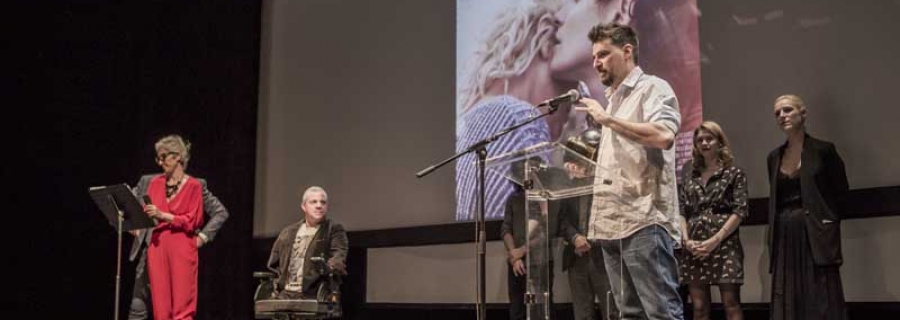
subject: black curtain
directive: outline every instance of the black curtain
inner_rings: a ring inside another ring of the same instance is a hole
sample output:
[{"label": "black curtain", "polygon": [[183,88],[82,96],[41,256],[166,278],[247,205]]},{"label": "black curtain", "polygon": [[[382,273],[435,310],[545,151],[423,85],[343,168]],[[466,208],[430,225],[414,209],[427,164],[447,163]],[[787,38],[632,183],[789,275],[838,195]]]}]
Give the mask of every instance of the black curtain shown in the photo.
[{"label": "black curtain", "polygon": [[[208,180],[210,189],[229,209],[231,216],[213,242],[200,250],[198,319],[252,319],[253,272],[251,257],[259,73],[261,1],[152,1],[130,2],[72,1],[14,3],[4,10],[7,19],[5,61],[7,65],[5,93],[3,191],[6,208],[6,246],[12,248],[10,292],[14,292],[14,314],[36,318],[69,317],[100,319],[113,317],[116,250],[116,234],[88,197],[88,187],[125,182],[133,186],[141,174],[161,172],[154,161],[153,143],[165,134],[179,133],[193,144],[188,173]],[[128,309],[134,265],[125,261],[122,282],[122,314]],[[126,234],[123,244],[126,258],[132,238]]]}]

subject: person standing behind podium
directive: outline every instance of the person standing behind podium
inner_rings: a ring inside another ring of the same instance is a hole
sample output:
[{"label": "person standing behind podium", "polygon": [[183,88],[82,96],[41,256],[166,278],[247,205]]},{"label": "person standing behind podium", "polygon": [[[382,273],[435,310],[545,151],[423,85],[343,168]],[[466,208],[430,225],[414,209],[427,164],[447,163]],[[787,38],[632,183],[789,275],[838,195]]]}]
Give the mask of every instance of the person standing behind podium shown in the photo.
[{"label": "person standing behind podium", "polygon": [[[152,235],[151,229],[142,229],[132,233],[135,237],[129,257],[130,261],[138,260],[135,272],[134,287],[128,316],[128,320],[146,320],[150,314],[149,308],[150,304],[150,295],[146,264],[147,246]],[[208,190],[206,181],[201,178],[196,178],[201,183],[204,212],[209,215],[209,220],[197,234],[196,240],[198,248],[214,240],[219,230],[228,218],[229,214],[226,208],[215,195]],[[133,189],[136,196],[141,197],[147,194],[149,183],[157,175],[143,175]]]},{"label": "person standing behind podium", "polygon": [[159,140],[155,145],[158,164],[163,168],[163,173],[152,178],[146,191],[152,203],[144,205],[144,212],[158,224],[152,231],[147,256],[147,262],[154,318],[158,320],[170,320],[193,319],[196,312],[197,295],[198,247],[196,230],[202,225],[203,217],[202,186],[199,180],[186,174],[185,170],[190,158],[190,145],[177,135],[169,135]]},{"label": "person standing behind podium", "polygon": [[[516,183],[515,191],[506,201],[503,221],[500,232],[507,252],[508,269],[508,296],[510,303],[509,311],[511,320],[524,320],[526,316],[525,295],[527,291],[529,279],[527,272],[528,261],[533,261],[532,267],[538,266],[548,277],[547,281],[549,296],[546,301],[550,306],[551,314],[553,314],[553,255],[551,242],[558,234],[561,205],[559,201],[549,200],[545,202],[528,201],[528,212],[526,216],[526,190]],[[515,177],[523,177],[526,160],[532,166],[539,166],[545,162],[536,157],[515,162],[510,165],[510,169]],[[554,173],[548,171],[539,174],[544,181],[549,181],[557,178]],[[546,241],[548,246],[543,250],[529,250],[529,247],[536,247],[542,241]],[[532,318],[538,319],[544,316],[532,314]],[[536,280],[542,277],[532,277],[531,280]]]},{"label": "person standing behind podium", "polygon": [[[595,300],[600,302],[600,320],[618,319],[618,311],[608,294],[610,290],[610,283],[605,267],[602,249],[598,246],[591,246],[586,236],[593,194],[587,194],[562,200],[564,204],[560,219],[560,232],[566,243],[562,256],[563,260],[562,269],[568,276],[575,320],[590,320],[595,319]],[[587,172],[586,160],[566,152],[563,161],[574,186],[589,185],[593,183],[592,172]],[[581,155],[587,159],[596,160],[596,145],[591,145],[583,135],[569,138],[565,146]]]},{"label": "person standing behind podium", "polygon": [[631,27],[615,24],[594,26],[587,36],[592,43],[593,66],[606,88],[609,107],[605,108],[596,100],[585,97],[578,101],[586,106],[574,108],[578,111],[587,111],[602,128],[593,200],[587,238],[602,247],[605,265],[617,304],[623,319],[683,319],[683,307],[678,291],[677,263],[674,254],[674,246],[680,242],[680,235],[675,162],[675,136],[680,126],[680,114],[677,100],[671,86],[660,78],[644,73],[637,64],[638,46],[638,35]]},{"label": "person standing behind podium", "polygon": [[843,161],[832,143],[814,138],[806,133],[807,108],[802,99],[795,95],[782,95],[775,100],[774,113],[777,124],[786,136],[786,142],[771,152],[767,160],[770,186],[768,247],[770,256],[770,272],[772,276],[771,319],[847,319],[839,268],[842,263],[840,224],[844,210],[844,201],[849,188]]}]

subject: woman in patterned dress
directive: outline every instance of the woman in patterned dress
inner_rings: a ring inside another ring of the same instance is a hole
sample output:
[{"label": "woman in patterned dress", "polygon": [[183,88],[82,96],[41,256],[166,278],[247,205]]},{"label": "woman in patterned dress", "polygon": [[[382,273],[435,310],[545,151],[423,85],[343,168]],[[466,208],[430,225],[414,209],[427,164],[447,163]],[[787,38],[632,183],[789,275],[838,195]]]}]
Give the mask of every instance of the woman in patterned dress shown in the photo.
[{"label": "woman in patterned dress", "polygon": [[737,230],[741,222],[747,215],[747,181],[743,170],[733,166],[733,158],[728,140],[720,126],[713,121],[704,121],[694,132],[692,160],[683,167],[684,178],[679,188],[679,200],[682,217],[682,226],[684,254],[679,257],[680,281],[688,286],[695,319],[710,319],[710,285],[718,285],[728,320],[743,319],[740,303],[740,287],[743,282],[743,251]]}]

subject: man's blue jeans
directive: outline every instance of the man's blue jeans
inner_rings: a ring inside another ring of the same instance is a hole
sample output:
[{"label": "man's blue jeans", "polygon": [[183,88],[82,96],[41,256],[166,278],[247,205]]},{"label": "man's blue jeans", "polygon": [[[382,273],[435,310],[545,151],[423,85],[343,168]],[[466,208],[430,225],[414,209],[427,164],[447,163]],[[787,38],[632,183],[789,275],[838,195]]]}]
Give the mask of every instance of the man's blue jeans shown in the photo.
[{"label": "man's blue jeans", "polygon": [[615,301],[622,315],[621,319],[632,319],[669,320],[674,319],[683,320],[683,305],[678,293],[678,278],[677,263],[674,254],[674,241],[665,229],[658,225],[652,225],[642,229],[627,237],[619,240],[598,240],[603,250],[603,257]]}]

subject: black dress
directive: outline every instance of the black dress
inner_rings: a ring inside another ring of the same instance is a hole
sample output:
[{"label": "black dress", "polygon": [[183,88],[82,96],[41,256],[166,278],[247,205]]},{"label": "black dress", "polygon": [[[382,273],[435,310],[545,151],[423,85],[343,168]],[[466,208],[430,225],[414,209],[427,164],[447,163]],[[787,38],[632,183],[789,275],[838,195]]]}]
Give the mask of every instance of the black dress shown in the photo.
[{"label": "black dress", "polygon": [[806,212],[803,208],[799,175],[795,177],[789,177],[779,170],[777,174],[777,217],[774,250],[775,257],[773,275],[771,319],[775,320],[788,319],[825,319],[842,320],[847,319],[839,270],[838,266],[816,266],[811,252],[806,221]]}]

